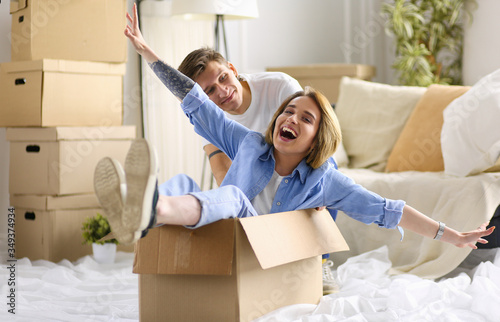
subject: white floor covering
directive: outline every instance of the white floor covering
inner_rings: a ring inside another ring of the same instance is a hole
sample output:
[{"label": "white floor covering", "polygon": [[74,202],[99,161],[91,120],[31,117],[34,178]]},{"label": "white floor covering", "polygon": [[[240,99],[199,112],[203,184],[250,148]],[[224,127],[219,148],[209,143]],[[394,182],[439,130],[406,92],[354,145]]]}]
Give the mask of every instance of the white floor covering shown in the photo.
[{"label": "white floor covering", "polygon": [[[260,318],[258,322],[283,321],[431,321],[497,321],[500,314],[500,251],[496,251],[490,261],[481,263],[472,270],[466,267],[460,269],[468,273],[456,271],[457,276],[436,281],[424,280],[412,275],[389,276],[387,272],[391,265],[388,259],[386,247],[351,258],[334,272],[341,287],[340,292],[323,297],[319,305],[303,304],[281,308]],[[133,254],[119,252],[115,264],[97,264],[90,255],[72,263],[68,261],[54,263],[42,260],[32,261],[26,259],[17,260],[13,276],[4,261],[0,270],[1,302],[0,321],[139,321],[137,275],[132,273]],[[14,278],[17,290],[15,294],[15,314],[9,313],[9,278]]]}]

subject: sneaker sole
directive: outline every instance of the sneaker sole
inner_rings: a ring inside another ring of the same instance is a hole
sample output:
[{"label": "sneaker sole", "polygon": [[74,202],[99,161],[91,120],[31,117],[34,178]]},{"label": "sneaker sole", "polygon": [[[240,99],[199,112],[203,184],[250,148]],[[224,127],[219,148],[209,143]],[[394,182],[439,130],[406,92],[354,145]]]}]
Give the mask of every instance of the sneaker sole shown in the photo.
[{"label": "sneaker sole", "polygon": [[150,148],[148,142],[144,139],[137,139],[132,144],[127,155],[125,162],[125,173],[127,185],[127,198],[125,204],[122,221],[123,227],[135,235],[126,242],[132,243],[140,239],[144,230],[148,228],[151,218],[152,204],[156,186],[158,168],[157,163],[157,158],[154,149]]},{"label": "sneaker sole", "polygon": [[124,230],[123,228],[122,221],[123,203],[121,190],[123,185],[125,185],[125,174],[121,165],[114,159],[107,157],[100,160],[95,168],[94,177],[94,190],[98,199],[109,222],[112,231],[118,241],[131,239],[131,233]]}]

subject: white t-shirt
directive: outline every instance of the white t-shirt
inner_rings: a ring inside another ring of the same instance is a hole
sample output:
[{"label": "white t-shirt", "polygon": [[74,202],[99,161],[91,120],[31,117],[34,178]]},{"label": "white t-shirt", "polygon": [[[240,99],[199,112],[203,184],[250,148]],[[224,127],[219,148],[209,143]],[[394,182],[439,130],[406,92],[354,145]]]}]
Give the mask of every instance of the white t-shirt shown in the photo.
[{"label": "white t-shirt", "polygon": [[257,212],[258,216],[259,215],[269,214],[272,206],[272,204],[278,188],[281,182],[284,177],[279,175],[276,171],[274,171],[272,177],[267,185],[255,198],[250,201]]},{"label": "white t-shirt", "polygon": [[[285,73],[277,72],[260,72],[262,73],[244,74],[238,74],[242,79],[247,82],[250,88],[252,96],[251,103],[245,113],[240,115],[233,115],[226,113],[227,117],[236,121],[253,131],[257,131],[264,134],[275,112],[284,100],[292,94],[303,89],[298,82],[298,81]],[[208,140],[202,139],[203,146],[209,144]]]}]

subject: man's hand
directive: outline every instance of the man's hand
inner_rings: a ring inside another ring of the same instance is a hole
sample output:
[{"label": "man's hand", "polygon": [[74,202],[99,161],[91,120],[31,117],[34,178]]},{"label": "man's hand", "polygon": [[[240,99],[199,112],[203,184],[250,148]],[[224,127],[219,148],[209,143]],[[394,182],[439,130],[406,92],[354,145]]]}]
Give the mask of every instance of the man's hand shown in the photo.
[{"label": "man's hand", "polygon": [[127,12],[126,17],[130,24],[130,26],[128,23],[124,32],[125,36],[129,39],[132,44],[137,52],[139,54],[149,63],[151,63],[159,60],[159,58],[154,52],[146,43],[139,28],[138,18],[137,11],[137,7],[134,2],[133,9],[133,17]]}]

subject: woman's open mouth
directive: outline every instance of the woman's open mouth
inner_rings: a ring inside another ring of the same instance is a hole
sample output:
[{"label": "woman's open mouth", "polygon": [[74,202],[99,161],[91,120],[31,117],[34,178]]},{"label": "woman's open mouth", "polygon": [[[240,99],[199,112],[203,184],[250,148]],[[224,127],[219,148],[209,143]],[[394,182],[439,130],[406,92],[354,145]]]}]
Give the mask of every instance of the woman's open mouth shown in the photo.
[{"label": "woman's open mouth", "polygon": [[294,130],[290,128],[285,126],[286,127],[281,128],[279,133],[280,137],[286,141],[288,141],[293,140],[297,138],[297,134]]}]

